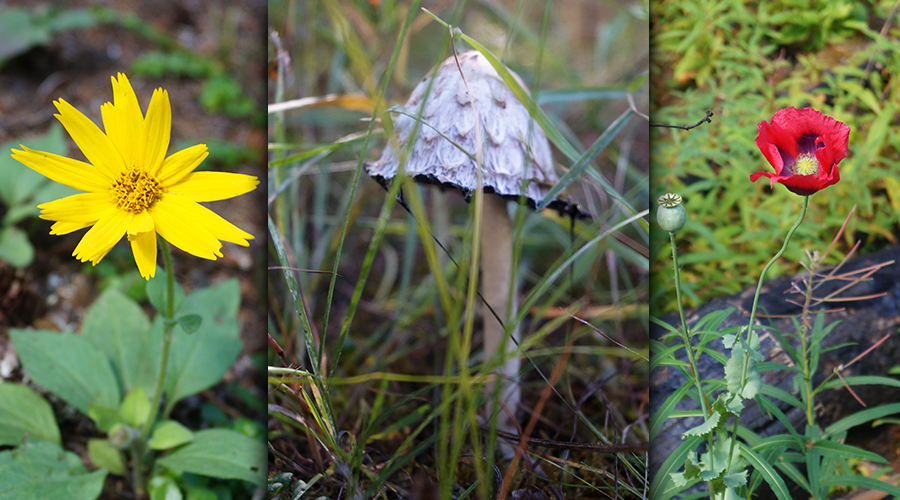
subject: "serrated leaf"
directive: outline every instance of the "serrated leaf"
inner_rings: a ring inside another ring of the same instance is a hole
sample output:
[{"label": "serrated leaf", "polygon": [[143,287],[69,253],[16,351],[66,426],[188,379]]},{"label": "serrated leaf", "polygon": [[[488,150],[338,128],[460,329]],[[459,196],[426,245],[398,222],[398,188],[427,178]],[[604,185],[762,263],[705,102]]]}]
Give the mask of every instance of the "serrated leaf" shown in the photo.
[{"label": "serrated leaf", "polygon": [[42,396],[32,389],[23,385],[11,383],[0,383],[0,439],[0,446],[11,445],[18,445],[24,439],[43,439],[60,445],[61,441],[59,429],[51,406]]},{"label": "serrated leaf", "polygon": [[703,423],[688,430],[683,433],[683,437],[692,436],[705,436],[713,432],[719,425],[721,418],[720,413],[714,411],[711,415],[706,418]]},{"label": "serrated leaf", "polygon": [[262,484],[266,475],[266,456],[264,443],[227,429],[210,429],[197,432],[194,436],[194,441],[159,459],[158,464],[174,471],[184,473],[192,473],[207,476],[231,479],[242,479],[257,484]]},{"label": "serrated leaf", "polygon": [[[749,355],[745,358],[744,349],[742,343],[734,346],[730,357],[725,366],[725,378],[729,392],[736,394],[740,394],[744,399],[752,399],[757,395],[762,384],[762,380],[755,362]],[[744,365],[746,362],[746,378],[742,380],[744,373]]]},{"label": "serrated leaf", "polygon": [[732,473],[724,476],[723,479],[724,484],[729,487],[734,488],[747,484],[747,473],[746,469],[741,471]]}]

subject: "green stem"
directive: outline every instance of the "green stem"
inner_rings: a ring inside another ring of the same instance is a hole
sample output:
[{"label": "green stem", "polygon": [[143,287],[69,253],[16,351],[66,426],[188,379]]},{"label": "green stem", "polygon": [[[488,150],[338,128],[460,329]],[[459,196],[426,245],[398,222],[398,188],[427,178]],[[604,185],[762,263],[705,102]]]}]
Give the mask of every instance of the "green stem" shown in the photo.
[{"label": "green stem", "polygon": [[[135,467],[139,469],[143,467],[143,455],[150,431],[154,425],[162,396],[170,349],[173,328],[175,324],[174,317],[174,275],[170,247],[164,239],[159,238],[163,256],[167,282],[166,309],[164,313],[164,332],[161,364],[154,397],[151,407],[151,413],[141,430],[139,442],[140,454],[135,457]],[[144,489],[143,480],[135,486],[140,495]]]},{"label": "green stem", "polygon": [[[804,199],[801,212],[798,218],[789,230],[781,248],[768,262],[762,271],[755,294],[751,310],[746,339],[749,344],[754,325],[758,301],[765,276],[770,267],[783,255],[793,235],[804,219],[807,212],[809,201],[808,194]],[[735,419],[732,429],[731,438],[732,440],[728,457],[726,472],[730,470],[734,450],[736,442],[736,435],[739,424],[740,415],[738,414]],[[741,383],[741,387],[745,385],[749,362],[749,353],[744,352],[744,359]]]},{"label": "green stem", "polygon": [[765,275],[774,262],[782,256],[786,249],[794,233],[804,219],[808,208],[809,196],[804,196],[803,206],[800,215],[788,232],[782,247],[765,266],[760,276],[751,311],[749,323],[747,331],[747,340],[749,341],[754,324],[758,301]]},{"label": "green stem", "polygon": [[678,309],[682,325],[681,333],[687,354],[694,383],[698,391],[700,403],[704,410],[704,415],[707,416],[711,415],[711,408],[708,403],[702,390],[694,357],[693,348],[690,338],[690,332],[685,316],[681,293],[680,274],[677,256],[677,248],[675,240],[675,233],[669,233],[674,268],[675,286]]}]

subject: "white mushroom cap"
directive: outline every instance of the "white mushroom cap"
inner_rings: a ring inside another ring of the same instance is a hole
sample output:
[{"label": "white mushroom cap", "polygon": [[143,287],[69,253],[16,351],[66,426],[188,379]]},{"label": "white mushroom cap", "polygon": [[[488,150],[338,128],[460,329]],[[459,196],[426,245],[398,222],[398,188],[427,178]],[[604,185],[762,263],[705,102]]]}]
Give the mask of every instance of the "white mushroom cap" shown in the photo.
[{"label": "white mushroom cap", "polygon": [[[483,185],[486,192],[494,192],[508,198],[517,198],[522,194],[523,178],[529,179],[525,193],[528,204],[533,207],[542,200],[552,185],[558,181],[553,162],[549,143],[543,131],[508,87],[487,59],[476,50],[459,54],[459,62],[471,92],[482,130],[483,144]],[[415,116],[424,105],[422,120],[433,127],[421,124],[406,164],[406,174],[420,181],[458,188],[469,200],[477,185],[475,154],[476,137],[470,99],[455,59],[451,56],[417,85],[406,104],[407,110]],[[388,186],[399,169],[399,158],[389,142],[378,161],[366,164],[367,172],[384,186]],[[405,148],[415,124],[416,119],[401,113],[394,122],[399,148]],[[550,206],[561,211],[583,215],[576,205],[558,198]],[[430,78],[435,78],[428,100],[423,102]],[[438,131],[466,150],[471,157],[440,135]],[[524,89],[524,84],[519,76],[509,71]]]}]

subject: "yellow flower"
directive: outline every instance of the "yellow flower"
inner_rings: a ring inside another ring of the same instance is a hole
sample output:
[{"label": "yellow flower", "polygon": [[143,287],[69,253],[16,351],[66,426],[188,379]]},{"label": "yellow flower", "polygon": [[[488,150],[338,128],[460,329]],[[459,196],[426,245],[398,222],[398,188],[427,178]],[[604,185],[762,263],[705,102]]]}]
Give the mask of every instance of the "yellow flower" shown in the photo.
[{"label": "yellow flower", "polygon": [[256,177],[230,173],[192,171],[208,156],[206,145],[200,144],[166,157],[171,132],[171,110],[167,92],[161,88],[154,91],[145,118],[127,77],[120,73],[112,79],[114,101],[100,106],[105,134],[88,118],[61,98],[55,104],[60,113],[56,115],[90,163],[30,149],[21,144],[22,151],[13,149],[12,157],[48,178],[84,192],[39,205],[42,219],[55,221],[50,234],[63,235],[92,225],[72,253],[81,261],[96,265],[124,235],[128,236],[139,272],[146,280],[153,276],[156,268],[157,246],[156,234],[187,253],[210,260],[222,257],[220,240],[246,246],[253,237],[198,203],[227,199],[252,191],[259,182]]}]

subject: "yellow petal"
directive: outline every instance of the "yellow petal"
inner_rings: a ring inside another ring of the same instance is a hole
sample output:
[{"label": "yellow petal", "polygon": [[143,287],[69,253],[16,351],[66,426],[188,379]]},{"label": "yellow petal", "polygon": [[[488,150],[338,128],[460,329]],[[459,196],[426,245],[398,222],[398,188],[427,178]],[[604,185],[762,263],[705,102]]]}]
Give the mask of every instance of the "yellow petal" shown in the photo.
[{"label": "yellow petal", "polygon": [[168,192],[180,195],[195,202],[204,202],[222,200],[238,196],[254,190],[259,183],[257,177],[240,174],[217,172],[192,172],[180,182],[168,188]]},{"label": "yellow petal", "polygon": [[135,164],[135,148],[128,140],[128,136],[119,123],[117,114],[114,106],[110,101],[101,105],[101,114],[105,132],[113,144],[122,156],[124,165],[129,166]]},{"label": "yellow petal", "polygon": [[93,223],[81,222],[55,222],[51,227],[50,235],[64,235],[84,228],[93,225]]},{"label": "yellow petal", "polygon": [[81,191],[92,192],[105,192],[109,189],[112,179],[90,164],[54,154],[30,149],[20,144],[21,150],[12,149],[12,157],[37,172],[55,181]]},{"label": "yellow petal", "polygon": [[88,231],[76,247],[72,254],[82,262],[89,261],[96,265],[123,236],[133,216],[131,213],[116,209],[111,209]]},{"label": "yellow petal", "polygon": [[142,233],[150,232],[154,232],[155,226],[154,220],[147,211],[144,211],[134,215],[127,229],[127,233],[130,237],[138,235]]},{"label": "yellow petal", "polygon": [[227,241],[238,244],[242,246],[249,246],[248,240],[255,239],[252,235],[238,228],[211,210],[190,200],[174,195],[169,195],[164,198],[168,205],[178,207],[179,211],[189,217],[193,224],[197,224],[205,229],[217,240]]},{"label": "yellow petal", "polygon": [[136,264],[142,277],[146,279],[150,279],[155,275],[157,254],[157,240],[155,231],[138,233],[134,235],[129,234],[128,238],[130,242]]},{"label": "yellow petal", "polygon": [[171,108],[167,92],[162,89],[156,89],[152,96],[146,118],[143,122],[143,129],[140,137],[144,144],[142,149],[144,153],[143,160],[145,169],[155,176],[160,170],[166,154],[169,144],[171,128]]},{"label": "yellow petal", "polygon": [[223,256],[219,250],[222,245],[202,224],[202,220],[198,219],[188,203],[179,202],[175,195],[168,195],[154,204],[149,211],[154,220],[156,230],[160,236],[176,247],[195,256],[211,260]]},{"label": "yellow petal", "polygon": [[109,210],[115,207],[109,200],[107,193],[81,193],[38,205],[38,208],[42,210],[40,218],[47,220],[74,223],[81,223],[83,227],[94,224]]},{"label": "yellow petal", "polygon": [[143,152],[140,148],[140,139],[143,122],[143,116],[137,98],[127,77],[122,73],[118,73],[118,80],[111,76],[112,88],[113,86],[115,124],[118,131],[116,143],[126,150],[122,153],[123,158],[129,158],[126,168],[134,167],[143,157]]},{"label": "yellow petal", "polygon": [[164,160],[162,167],[157,178],[164,186],[171,186],[176,184],[189,174],[208,156],[207,147],[203,144],[198,144],[173,154]]},{"label": "yellow petal", "polygon": [[124,170],[124,161],[122,156],[107,136],[88,118],[64,100],[60,99],[54,103],[59,111],[56,117],[60,121],[91,164],[104,175],[109,178],[114,178]]}]

